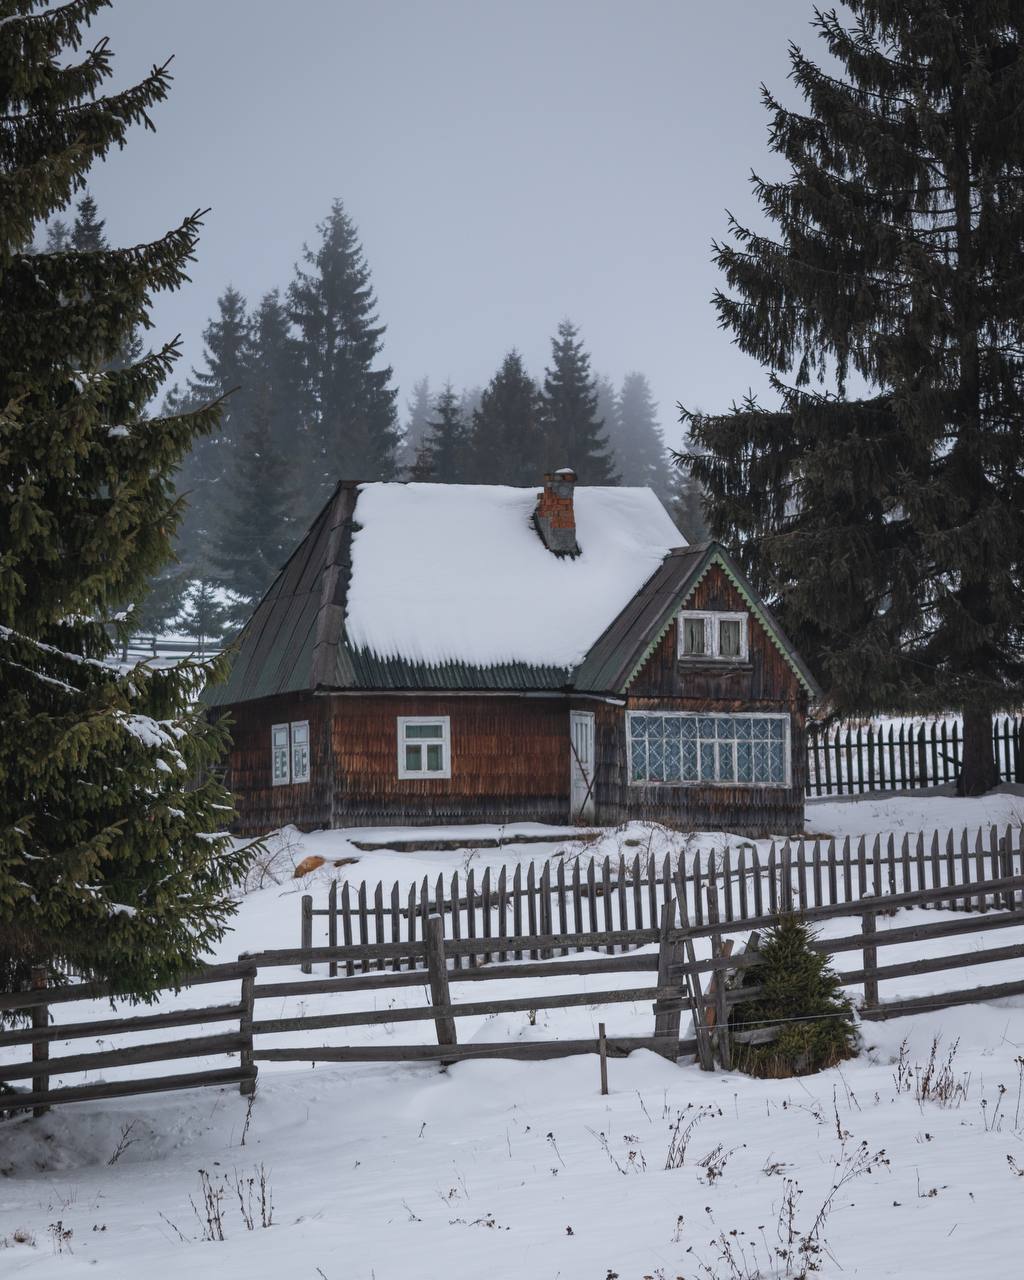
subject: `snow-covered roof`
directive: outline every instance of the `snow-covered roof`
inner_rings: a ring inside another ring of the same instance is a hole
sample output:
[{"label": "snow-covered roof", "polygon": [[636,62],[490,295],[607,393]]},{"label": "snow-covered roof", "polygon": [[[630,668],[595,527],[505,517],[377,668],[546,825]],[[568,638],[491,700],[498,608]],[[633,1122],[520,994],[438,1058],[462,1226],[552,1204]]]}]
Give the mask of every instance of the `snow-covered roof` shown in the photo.
[{"label": "snow-covered roof", "polygon": [[514,663],[569,668],[577,664],[673,548],[685,542],[652,490],[646,488],[578,486],[574,492],[579,557],[558,557],[548,550],[531,523],[539,488],[474,485],[371,483],[359,486],[355,509],[345,627],[349,647],[380,657],[434,666],[453,662],[483,667]]}]

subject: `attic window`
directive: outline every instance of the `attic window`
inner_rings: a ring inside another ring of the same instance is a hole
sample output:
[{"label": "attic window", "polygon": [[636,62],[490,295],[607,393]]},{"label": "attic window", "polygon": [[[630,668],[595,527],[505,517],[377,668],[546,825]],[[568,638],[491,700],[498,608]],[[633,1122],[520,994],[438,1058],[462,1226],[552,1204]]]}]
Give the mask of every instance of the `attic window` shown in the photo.
[{"label": "attic window", "polygon": [[678,656],[682,659],[693,659],[700,658],[717,661],[746,661],[748,657],[748,615],[743,613],[700,612],[687,611],[680,614],[679,627]]},{"label": "attic window", "polygon": [[451,778],[450,717],[398,717],[398,775],[400,779],[447,779]]}]

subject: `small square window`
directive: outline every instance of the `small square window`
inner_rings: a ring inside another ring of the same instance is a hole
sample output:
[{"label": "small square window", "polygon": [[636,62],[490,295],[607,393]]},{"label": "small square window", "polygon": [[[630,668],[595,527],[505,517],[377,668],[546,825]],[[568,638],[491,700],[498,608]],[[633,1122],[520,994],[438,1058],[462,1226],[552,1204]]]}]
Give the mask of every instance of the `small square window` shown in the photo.
[{"label": "small square window", "polygon": [[443,779],[451,777],[450,717],[398,717],[398,773],[400,778],[407,779],[426,778]]}]

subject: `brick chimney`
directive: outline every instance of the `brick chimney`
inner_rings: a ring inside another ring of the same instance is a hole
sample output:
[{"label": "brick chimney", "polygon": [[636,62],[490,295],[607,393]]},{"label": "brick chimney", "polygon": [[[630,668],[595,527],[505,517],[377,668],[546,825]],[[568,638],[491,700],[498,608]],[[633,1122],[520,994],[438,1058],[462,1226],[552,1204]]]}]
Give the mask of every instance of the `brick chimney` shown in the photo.
[{"label": "brick chimney", "polygon": [[539,495],[534,517],[535,525],[546,547],[555,555],[572,557],[581,554],[576,538],[576,527],[574,505],[574,493],[577,477],[575,471],[570,468],[562,468],[544,476],[544,489]]}]

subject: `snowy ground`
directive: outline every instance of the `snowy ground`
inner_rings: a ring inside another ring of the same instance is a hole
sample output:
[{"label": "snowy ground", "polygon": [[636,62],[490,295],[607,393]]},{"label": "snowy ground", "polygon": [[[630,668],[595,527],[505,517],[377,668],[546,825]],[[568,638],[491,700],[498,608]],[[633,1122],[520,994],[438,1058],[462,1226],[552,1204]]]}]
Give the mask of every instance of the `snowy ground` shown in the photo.
[{"label": "snowy ground", "polygon": [[[778,1255],[766,1270],[789,1180],[797,1185],[796,1228],[807,1232],[840,1173],[864,1156],[865,1170],[841,1188],[819,1237],[821,1276],[1008,1277],[1020,1275],[1024,1170],[1024,999],[865,1025],[861,1057],[838,1070],[799,1080],[764,1082],[672,1064],[644,1051],[610,1063],[611,1094],[602,1099],[592,1055],[544,1063],[464,1062],[444,1071],[429,1065],[264,1066],[246,1133],[246,1100],[220,1090],[72,1105],[0,1125],[0,1274],[40,1279],[81,1275],[239,1280],[274,1276],[335,1280],[481,1276],[640,1280],[644,1277],[744,1277],[721,1256],[724,1244],[754,1253],[764,1276],[787,1273]],[[978,801],[900,799],[808,806],[808,829],[836,835],[1017,821],[1024,800],[1005,794]],[[611,1034],[649,1035],[653,1024],[649,1002],[601,1007],[600,989],[626,985],[623,974],[560,979],[566,989],[594,991],[593,1006],[538,1013],[535,1027],[525,1013],[459,1020],[460,1041],[591,1037],[602,1020]],[[295,943],[296,892],[290,883],[249,894],[219,956]],[[331,873],[394,879],[461,867],[469,852],[354,853],[361,860]],[[421,987],[261,1003],[258,1016],[425,1004]],[[888,983],[882,996],[907,996],[1021,977],[1020,961]],[[937,1035],[942,1057],[957,1044],[952,1076],[964,1086],[950,1105],[915,1098],[914,1066],[923,1067]],[[390,1043],[432,1040],[430,1022],[305,1034],[309,1043],[356,1043],[383,1036]],[[273,1226],[248,1230],[234,1185],[264,1167],[273,1196]],[[200,1169],[222,1190],[223,1240],[207,1241]],[[452,987],[456,1000],[517,996],[539,988],[526,980]],[[162,1008],[220,1003],[238,994],[227,986],[199,988],[161,1001]],[[955,939],[956,950],[1024,942],[1023,927]],[[664,1168],[679,1113],[694,1125],[682,1167]],[[343,834],[305,836],[298,851],[353,856]],[[544,846],[521,845],[477,855],[497,862],[545,856]],[[99,1003],[55,1009],[63,1020],[105,1016]],[[925,955],[919,944],[885,948],[886,963]],[[905,1037],[908,1072],[894,1065]],[[711,832],[697,841],[706,848],[726,837]],[[912,923],[906,911],[879,927]],[[128,1125],[124,1154],[108,1165]],[[654,975],[628,975],[628,985],[642,985]],[[596,843],[633,838],[619,831]]]}]

